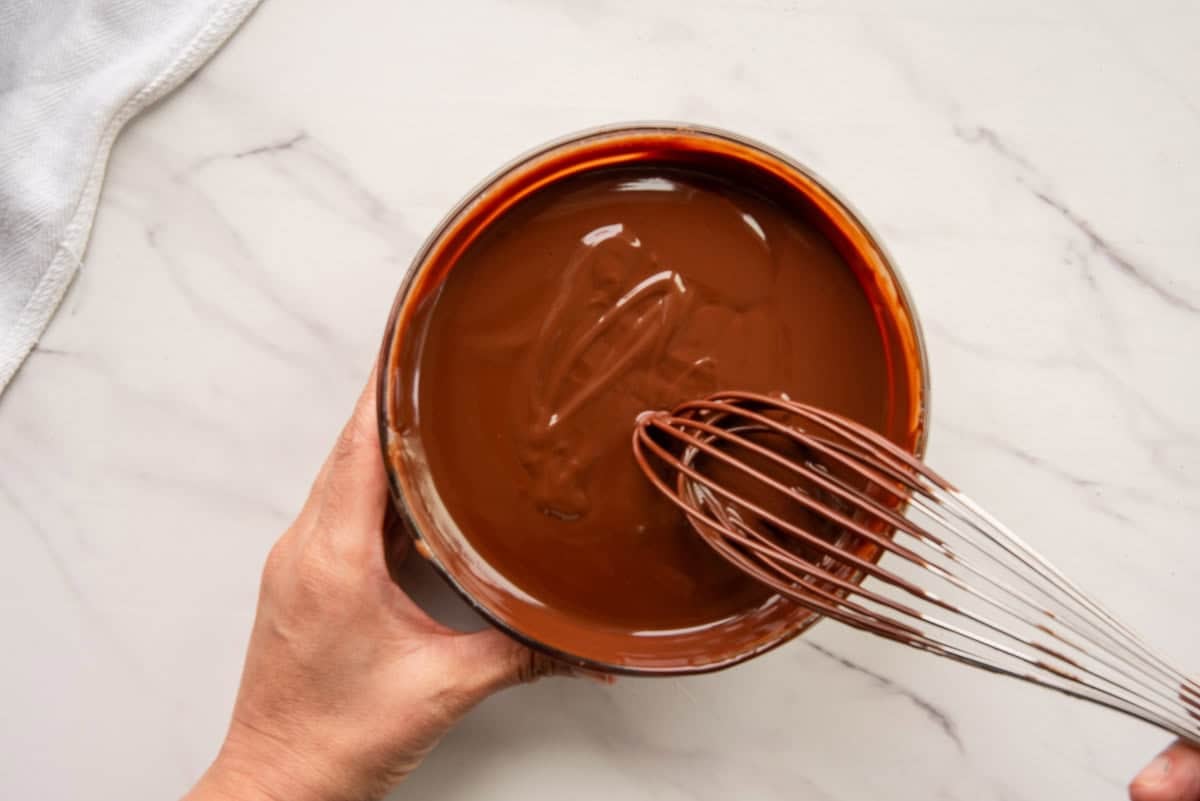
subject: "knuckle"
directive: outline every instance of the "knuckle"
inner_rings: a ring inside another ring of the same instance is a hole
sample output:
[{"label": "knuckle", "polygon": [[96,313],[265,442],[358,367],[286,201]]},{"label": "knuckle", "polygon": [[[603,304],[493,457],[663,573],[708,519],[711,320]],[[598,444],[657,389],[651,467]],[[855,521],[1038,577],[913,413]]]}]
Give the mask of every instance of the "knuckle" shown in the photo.
[{"label": "knuckle", "polygon": [[328,560],[310,548],[297,561],[295,571],[295,578],[300,591],[308,596],[318,597],[330,594],[336,585],[336,573],[331,567]]},{"label": "knuckle", "polygon": [[286,574],[288,564],[291,560],[291,546],[290,533],[286,533],[273,544],[266,557],[262,572],[261,583],[264,590],[270,590],[277,586],[282,576]]},{"label": "knuckle", "polygon": [[382,536],[377,540],[364,535],[363,531],[357,526],[335,505],[325,511],[318,523],[318,530],[313,542],[311,558],[319,560],[328,566],[337,565],[362,566],[369,551],[367,547],[377,545],[382,549]]},{"label": "knuckle", "polygon": [[286,536],[270,550],[263,573],[262,590],[265,595],[272,596],[282,603],[311,609],[314,604],[336,592],[338,585],[338,574],[332,562],[312,542],[304,543],[293,542]]}]

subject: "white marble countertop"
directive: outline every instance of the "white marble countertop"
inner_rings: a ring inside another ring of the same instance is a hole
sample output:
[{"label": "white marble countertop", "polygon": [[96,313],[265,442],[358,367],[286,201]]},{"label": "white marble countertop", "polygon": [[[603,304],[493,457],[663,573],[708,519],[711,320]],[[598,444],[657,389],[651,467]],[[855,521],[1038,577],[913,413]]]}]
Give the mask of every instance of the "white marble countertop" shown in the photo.
[{"label": "white marble countertop", "polygon": [[[298,505],[370,367],[394,290],[423,236],[459,196],[502,161],[548,138],[597,123],[665,117],[715,124],[758,138],[807,163],[843,192],[881,233],[907,277],[926,327],[934,376],[931,459],[1183,664],[1200,668],[1200,414],[1200,7],[1191,2],[758,0],[434,2],[270,0],[200,76],[132,126],[117,145],[86,264],[50,331],[0,402],[0,617],[5,639],[0,794],[12,798],[175,798],[213,757],[234,696],[263,557]],[[914,799],[1122,799],[1126,780],[1168,738],[1141,724],[824,625],[789,646],[728,673],[683,680],[541,683],[491,699],[454,732],[395,798],[437,799]],[[418,595],[438,596],[436,579],[417,573]]]}]

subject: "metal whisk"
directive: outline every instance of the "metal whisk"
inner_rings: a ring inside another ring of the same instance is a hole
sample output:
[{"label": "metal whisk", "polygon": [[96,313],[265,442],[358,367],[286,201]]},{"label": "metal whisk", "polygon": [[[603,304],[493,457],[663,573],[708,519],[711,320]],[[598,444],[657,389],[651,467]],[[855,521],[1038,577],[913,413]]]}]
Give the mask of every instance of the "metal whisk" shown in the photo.
[{"label": "metal whisk", "polygon": [[724,392],[665,411],[641,414],[632,440],[635,456],[650,481],[685,513],[695,528],[716,551],[741,570],[813,612],[918,649],[1055,690],[1123,712],[1200,745],[1200,685],[1167,662],[1007,528],[926,465],[875,432],[835,414],[778,397],[742,392]]}]

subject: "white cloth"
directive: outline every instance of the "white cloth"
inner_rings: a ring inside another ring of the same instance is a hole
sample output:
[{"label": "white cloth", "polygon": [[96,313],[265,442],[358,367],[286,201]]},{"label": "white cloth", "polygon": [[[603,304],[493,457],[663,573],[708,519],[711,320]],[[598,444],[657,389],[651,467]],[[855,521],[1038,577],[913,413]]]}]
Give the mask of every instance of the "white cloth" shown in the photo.
[{"label": "white cloth", "polygon": [[259,0],[0,0],[0,393],[4,389],[45,328],[80,265],[90,232],[108,157],[115,137],[131,118],[178,86],[216,51],[256,6]]}]

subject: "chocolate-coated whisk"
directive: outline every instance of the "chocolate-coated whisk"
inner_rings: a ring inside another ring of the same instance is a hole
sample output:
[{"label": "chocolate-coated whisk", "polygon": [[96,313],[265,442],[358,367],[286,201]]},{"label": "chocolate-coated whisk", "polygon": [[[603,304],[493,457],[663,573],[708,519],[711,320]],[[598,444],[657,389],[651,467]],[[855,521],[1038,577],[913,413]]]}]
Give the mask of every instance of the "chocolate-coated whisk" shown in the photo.
[{"label": "chocolate-coated whisk", "polygon": [[742,392],[725,392],[666,411],[641,414],[633,438],[634,454],[649,479],[684,512],[707,542],[735,566],[811,611],[904,644],[992,672],[1018,678],[1129,714],[1200,745],[1200,685],[1172,666],[991,515],[917,459],[873,431],[837,415],[782,398]]}]

